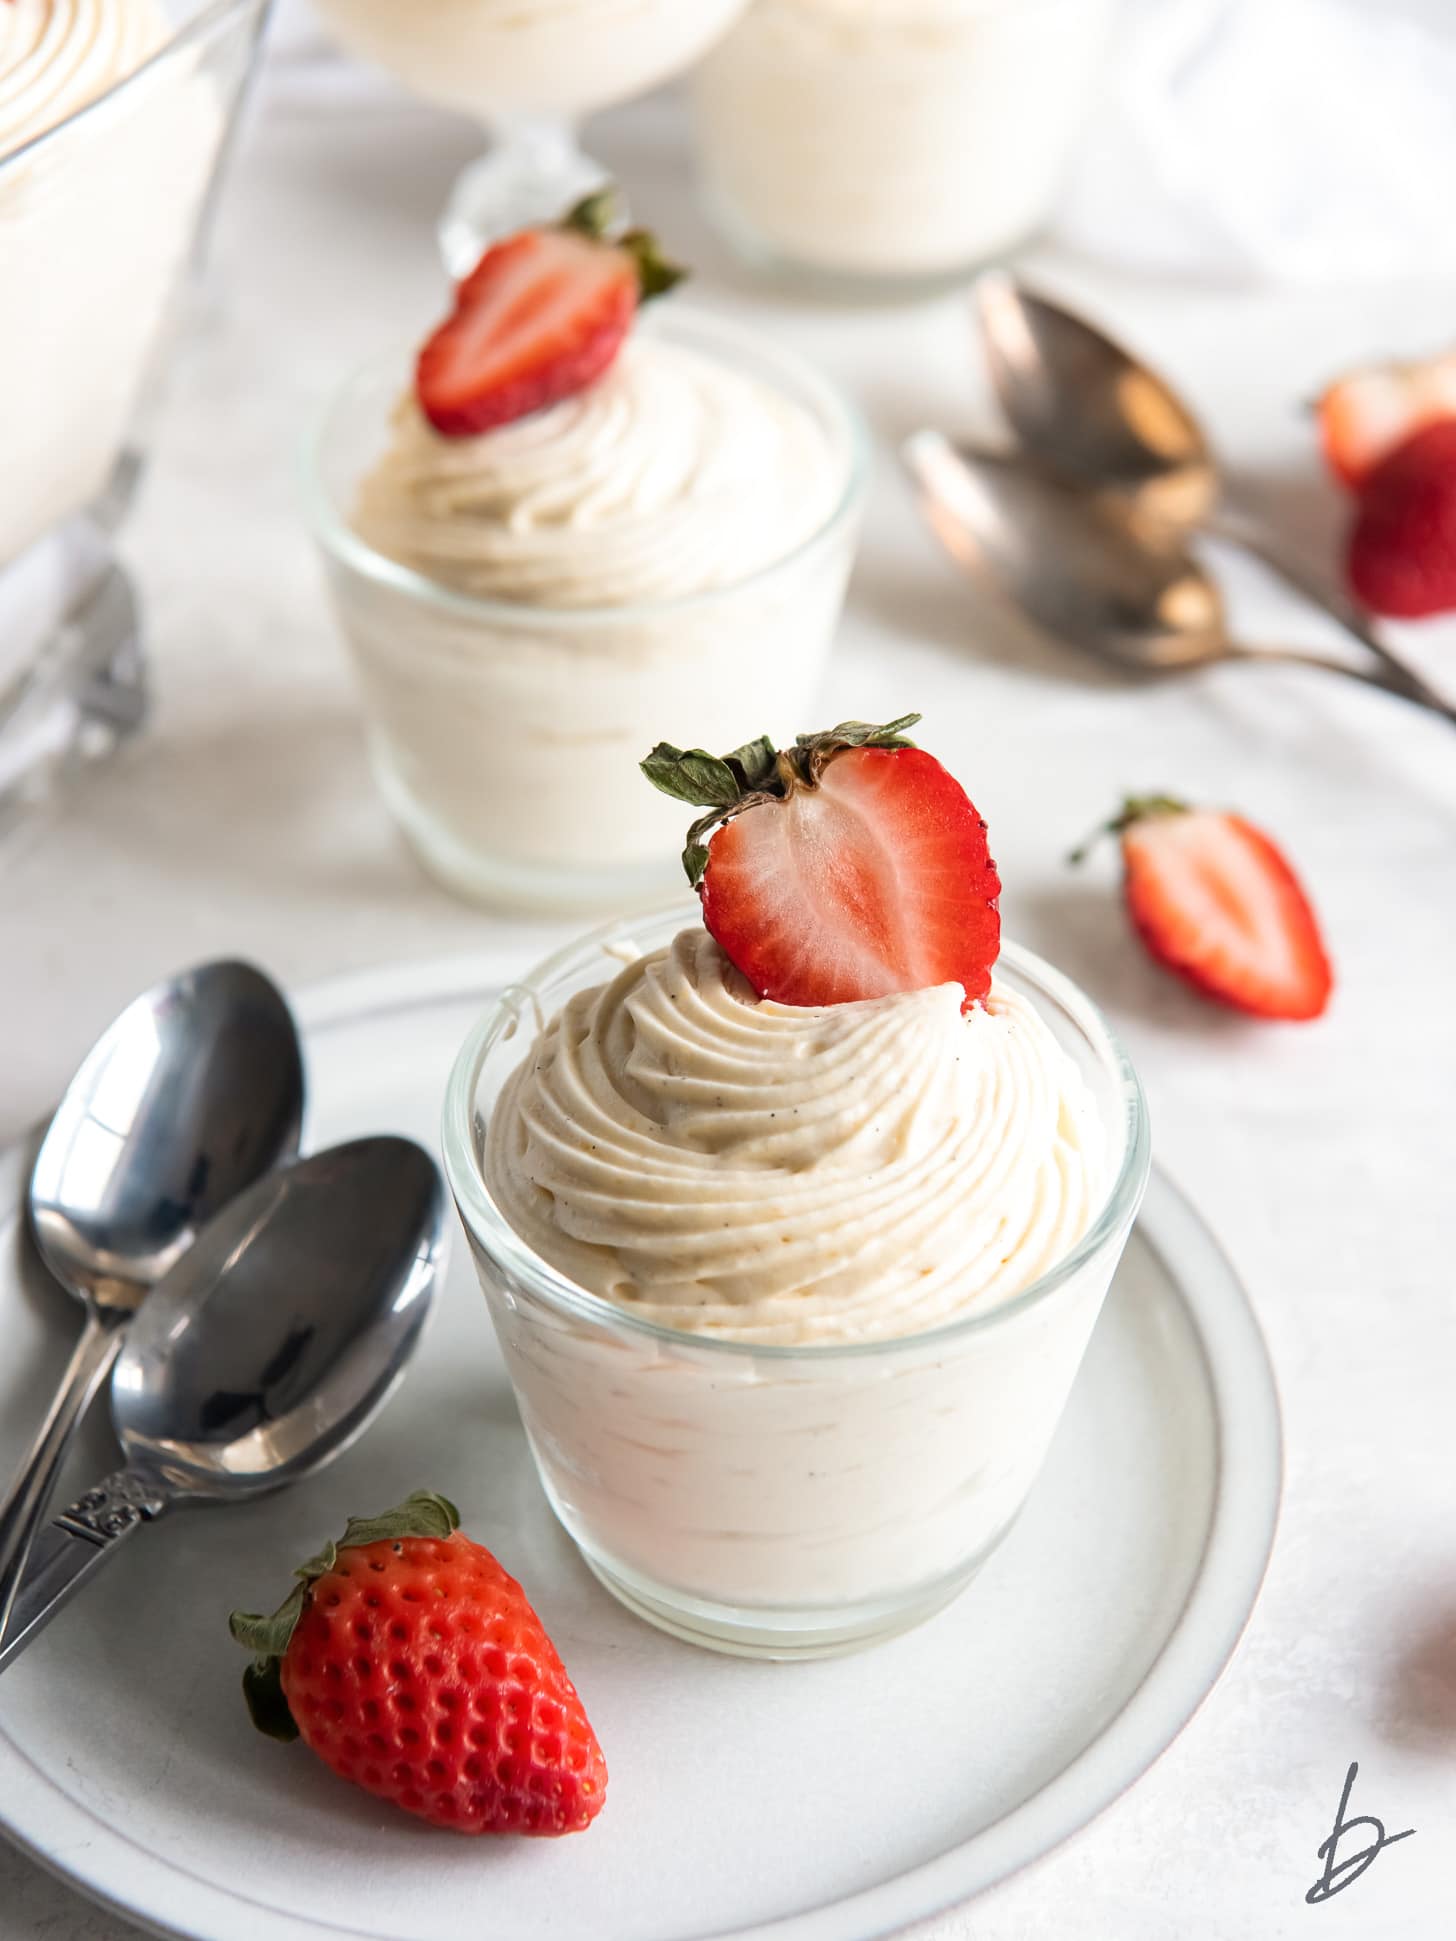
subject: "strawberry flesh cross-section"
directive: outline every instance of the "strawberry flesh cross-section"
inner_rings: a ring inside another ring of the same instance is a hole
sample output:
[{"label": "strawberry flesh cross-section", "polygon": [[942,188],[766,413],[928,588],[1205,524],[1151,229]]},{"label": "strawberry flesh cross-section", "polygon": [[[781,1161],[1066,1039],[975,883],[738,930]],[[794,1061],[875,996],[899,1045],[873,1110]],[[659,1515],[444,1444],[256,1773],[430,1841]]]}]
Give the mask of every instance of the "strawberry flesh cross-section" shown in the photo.
[{"label": "strawberry flesh cross-section", "polygon": [[456,290],[453,310],[420,350],[416,367],[416,393],[424,416],[446,438],[478,436],[584,391],[609,369],[627,338],[640,305],[674,287],[684,273],[663,257],[653,237],[641,229],[615,233],[615,197],[605,190],[577,205],[559,225],[526,231],[491,246]]},{"label": "strawberry flesh cross-section", "polygon": [[1000,942],[999,879],[987,848],[986,826],[960,785],[934,757],[905,740],[902,730],[919,717],[908,716],[881,729],[854,721],[780,751],[765,739],[721,758],[660,743],[642,766],[657,787],[711,811],[693,825],[684,859],[690,879],[700,890],[706,927],[760,996],[795,1005],[841,1004],[948,984],[962,986],[965,1009],[987,996]]}]

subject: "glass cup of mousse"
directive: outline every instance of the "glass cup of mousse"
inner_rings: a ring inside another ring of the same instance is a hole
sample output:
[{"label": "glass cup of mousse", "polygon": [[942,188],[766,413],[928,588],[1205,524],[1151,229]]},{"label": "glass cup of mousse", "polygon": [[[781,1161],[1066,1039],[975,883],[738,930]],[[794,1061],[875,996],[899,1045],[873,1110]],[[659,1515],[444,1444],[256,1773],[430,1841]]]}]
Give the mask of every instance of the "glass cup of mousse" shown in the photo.
[{"label": "glass cup of mousse", "polygon": [[[697,922],[692,903],[611,925],[562,950],[493,1002],[461,1050],[444,1101],[445,1165],[547,1499],[592,1571],[625,1606],[676,1637],[726,1652],[786,1660],[828,1655],[867,1645],[918,1623],[960,1593],[1010,1530],[1041,1469],[1145,1189],[1151,1156],[1146,1107],[1135,1072],[1096,1007],[1068,978],[1024,949],[1003,945],[992,990],[1032,1008],[1069,1062],[1102,1155],[1096,1195],[1076,1236],[1030,1280],[921,1331],[831,1342],[737,1339],[665,1326],[578,1284],[539,1253],[508,1216],[486,1160],[493,1124],[544,1021]],[[643,1246],[670,1240],[672,1212],[643,1203]]]}]

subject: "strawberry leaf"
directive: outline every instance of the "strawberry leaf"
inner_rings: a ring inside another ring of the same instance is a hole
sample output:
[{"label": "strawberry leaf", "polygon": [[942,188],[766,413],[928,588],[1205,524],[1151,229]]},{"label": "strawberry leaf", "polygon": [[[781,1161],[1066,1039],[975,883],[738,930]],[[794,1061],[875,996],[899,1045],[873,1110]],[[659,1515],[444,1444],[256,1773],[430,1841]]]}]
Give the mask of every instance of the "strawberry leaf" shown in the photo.
[{"label": "strawberry leaf", "polygon": [[281,1656],[286,1650],[304,1608],[307,1596],[307,1582],[299,1582],[275,1612],[267,1615],[234,1611],[229,1618],[229,1631],[234,1640],[252,1652],[261,1660]]},{"label": "strawberry leaf", "polygon": [[1164,794],[1125,797],[1118,814],[1092,831],[1066,858],[1069,865],[1079,866],[1105,836],[1119,837],[1139,822],[1150,818],[1188,813],[1190,805],[1182,799]]},{"label": "strawberry leaf", "polygon": [[252,1723],[260,1732],[282,1743],[290,1743],[299,1737],[299,1730],[282,1689],[279,1658],[259,1658],[243,1672],[243,1690]]},{"label": "strawberry leaf", "polygon": [[856,721],[846,721],[824,733],[798,736],[795,747],[812,755],[822,751],[837,752],[843,749],[870,747],[893,749],[911,748],[917,745],[903,734],[904,730],[917,724],[923,718],[918,714],[909,714],[887,724],[879,725]]},{"label": "strawberry leaf", "polygon": [[[460,1520],[458,1509],[450,1500],[435,1492],[416,1491],[398,1507],[376,1518],[350,1518],[338,1545],[339,1549],[366,1545],[385,1540],[397,1541],[407,1537],[447,1538],[459,1528]],[[333,1568],[333,1558],[325,1568]]]},{"label": "strawberry leaf", "polygon": [[765,789],[771,785],[776,772],[777,750],[768,736],[761,736],[735,750],[723,759],[735,773],[746,791]]},{"label": "strawberry leaf", "polygon": [[621,223],[621,198],[616,185],[610,181],[582,198],[570,208],[560,222],[559,227],[599,241],[610,241]]},{"label": "strawberry leaf", "polygon": [[683,865],[691,887],[697,889],[706,870],[708,859],[708,848],[703,844],[690,841],[684,850],[682,857]]},{"label": "strawberry leaf", "polygon": [[910,713],[887,724],[879,725],[850,721],[839,724],[825,735],[798,738],[800,746],[827,739],[855,747],[907,747],[916,745],[903,735],[903,730],[918,724],[922,717],[919,713]]},{"label": "strawberry leaf", "polygon": [[341,1550],[384,1541],[400,1542],[410,1537],[447,1538],[459,1527],[459,1514],[453,1502],[437,1493],[419,1490],[394,1509],[376,1518],[349,1518],[342,1540],[327,1542],[321,1551],[294,1572],[299,1581],[275,1612],[268,1615],[235,1611],[229,1617],[229,1630],[234,1640],[256,1655],[243,1677],[244,1694],[254,1724],[269,1736],[285,1740],[298,1736],[281,1686],[280,1667],[311,1594],[311,1584],[334,1569]]},{"label": "strawberry leaf", "polygon": [[622,230],[622,200],[615,184],[608,183],[579,200],[562,219],[560,227],[619,249],[631,259],[637,274],[639,300],[645,303],[669,292],[689,276],[689,271],[666,256],[654,233],[639,227]]},{"label": "strawberry leaf", "polygon": [[746,810],[769,802],[786,800],[796,789],[815,789],[827,763],[848,749],[870,747],[898,750],[916,747],[902,732],[922,719],[919,714],[908,714],[882,726],[850,720],[829,731],[797,737],[793,749],[780,752],[768,737],[763,735],[719,758],[701,749],[682,750],[669,743],[658,743],[639,765],[646,779],[666,795],[710,811],[691,825],[681,860],[692,888],[700,888],[708,863],[708,842],[717,828]]},{"label": "strawberry leaf", "polygon": [[695,806],[725,808],[737,801],[743,790],[728,761],[710,755],[702,749],[683,750],[666,743],[659,743],[640,764],[643,773],[661,792]]},{"label": "strawberry leaf", "polygon": [[666,256],[656,236],[645,229],[635,228],[616,239],[616,245],[630,255],[636,267],[640,301],[644,304],[670,292],[689,276],[689,270]]}]

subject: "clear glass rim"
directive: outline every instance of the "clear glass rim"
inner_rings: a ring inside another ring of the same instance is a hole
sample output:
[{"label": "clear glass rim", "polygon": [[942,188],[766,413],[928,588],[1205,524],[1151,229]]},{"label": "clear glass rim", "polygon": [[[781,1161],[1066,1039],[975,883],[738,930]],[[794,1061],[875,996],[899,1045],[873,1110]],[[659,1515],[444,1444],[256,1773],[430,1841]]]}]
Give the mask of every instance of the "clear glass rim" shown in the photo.
[{"label": "clear glass rim", "polygon": [[97,115],[124,93],[141,84],[152,72],[210,35],[215,27],[235,16],[265,15],[273,0],[209,0],[162,43],[143,63],[58,122],[32,136],[18,148],[0,157],[0,177],[36,155],[44,146],[62,140],[75,126]]},{"label": "clear glass rim", "polygon": [[606,924],[552,953],[521,980],[504,988],[469,1034],[451,1070],[442,1112],[442,1147],[446,1176],[461,1217],[472,1236],[548,1305],[580,1321],[692,1351],[770,1361],[794,1360],[833,1361],[921,1352],[997,1329],[1042,1303],[1068,1282],[1136,1213],[1150,1172],[1151,1148],[1146,1100],[1134,1067],[1100,1011],[1075,983],[1031,951],[1003,939],[1000,960],[1057,1004],[1101,1051],[1121,1084],[1127,1106],[1122,1158],[1104,1204],[1077,1244],[1057,1264],[1006,1301],[919,1333],[852,1343],[760,1343],[696,1334],[647,1320],[578,1285],[541,1258],[514,1232],[487,1188],[473,1143],[474,1098],[480,1072],[511,1012],[512,998],[540,999],[541,989],[611,942],[634,942],[673,919],[692,921],[697,906],[677,899],[648,913]]},{"label": "clear glass rim", "polygon": [[299,456],[300,485],[308,524],[324,551],[355,573],[421,603],[488,626],[566,631],[694,614],[787,574],[832,544],[858,514],[869,487],[871,443],[865,420],[845,393],[807,361],[785,351],[756,331],[680,302],[648,316],[643,325],[668,339],[715,348],[759,364],[776,375],[789,395],[806,395],[820,415],[839,428],[847,455],[844,488],[823,523],[791,551],[741,579],[671,599],[611,606],[549,607],[479,597],[454,590],[375,550],[353,531],[323,481],[322,454],[339,415],[358,388],[387,371],[408,372],[414,353],[414,345],[376,354],[351,374],[331,395],[305,433]]}]

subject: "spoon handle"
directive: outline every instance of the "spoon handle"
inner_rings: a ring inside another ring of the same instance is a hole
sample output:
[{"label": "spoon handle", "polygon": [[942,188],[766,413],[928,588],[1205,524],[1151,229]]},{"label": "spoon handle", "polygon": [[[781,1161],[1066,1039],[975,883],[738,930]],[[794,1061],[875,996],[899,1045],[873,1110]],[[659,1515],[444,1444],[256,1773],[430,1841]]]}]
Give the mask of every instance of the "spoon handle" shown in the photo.
[{"label": "spoon handle", "polygon": [[0,1673],[13,1662],[56,1613],[133,1532],[168,1508],[169,1496],[159,1484],[129,1468],[112,1474],[86,1493],[40,1534],[12,1609],[10,1624],[0,1644]]},{"label": "spoon handle", "polygon": [[1314,651],[1290,647],[1266,647],[1241,644],[1231,650],[1229,658],[1318,668],[1356,680],[1402,698],[1456,723],[1456,707],[1411,676],[1406,676],[1384,667],[1365,667]]},{"label": "spoon handle", "polygon": [[33,1541],[41,1526],[60,1466],[80,1421],[112,1364],[122,1339],[123,1312],[92,1310],[78,1341],[49,1412],[0,1510],[0,1644],[5,1638],[12,1606]]},{"label": "spoon handle", "polygon": [[1337,585],[1302,562],[1291,551],[1271,540],[1257,521],[1226,505],[1209,518],[1207,531],[1247,551],[1339,625],[1380,663],[1391,678],[1376,683],[1434,710],[1452,715],[1442,697],[1380,639],[1366,614]]}]

